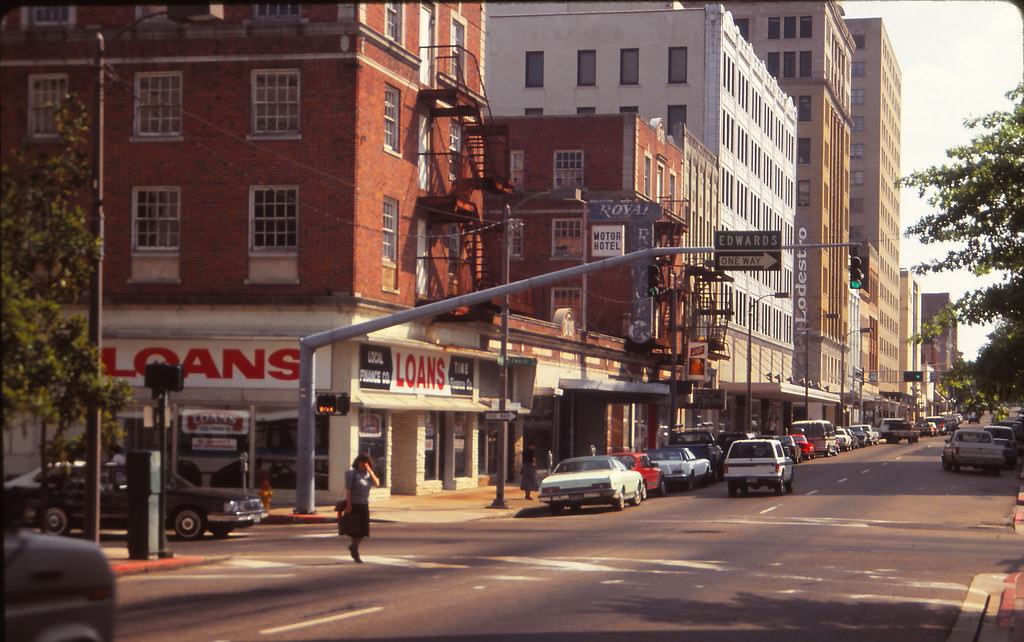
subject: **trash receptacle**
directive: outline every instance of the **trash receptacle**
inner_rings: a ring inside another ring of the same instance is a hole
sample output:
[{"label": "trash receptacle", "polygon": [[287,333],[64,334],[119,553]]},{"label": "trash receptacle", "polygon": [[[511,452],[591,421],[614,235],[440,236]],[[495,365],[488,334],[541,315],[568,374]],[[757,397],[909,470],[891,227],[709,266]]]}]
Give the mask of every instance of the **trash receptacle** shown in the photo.
[{"label": "trash receptacle", "polygon": [[138,451],[127,453],[128,527],[128,550],[130,559],[137,560],[150,559],[158,555],[160,546],[159,536],[161,527],[159,515],[160,456],[159,451]]}]

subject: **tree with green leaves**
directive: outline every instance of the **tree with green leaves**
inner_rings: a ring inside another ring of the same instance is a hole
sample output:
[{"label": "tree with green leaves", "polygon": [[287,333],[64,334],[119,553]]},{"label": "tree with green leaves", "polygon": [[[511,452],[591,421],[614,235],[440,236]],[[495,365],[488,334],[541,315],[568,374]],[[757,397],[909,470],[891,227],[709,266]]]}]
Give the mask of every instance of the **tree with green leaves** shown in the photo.
[{"label": "tree with green leaves", "polygon": [[[45,147],[25,145],[10,152],[10,162],[3,165],[0,218],[3,301],[2,318],[2,408],[5,430],[19,429],[40,435],[43,462],[73,459],[84,453],[81,436],[72,436],[71,429],[82,424],[87,407],[98,407],[104,415],[103,434],[108,445],[115,436],[114,414],[131,399],[131,389],[125,381],[106,377],[99,372],[99,353],[88,337],[86,318],[81,314],[70,314],[68,306],[81,300],[87,291],[100,248],[81,205],[91,177],[86,146],[87,116],[81,103],[70,97],[53,107],[59,142]],[[46,435],[49,426],[55,429],[52,436]]]},{"label": "tree with green leaves", "polygon": [[968,129],[980,131],[970,143],[947,150],[950,163],[915,172],[901,180],[903,186],[915,187],[935,210],[908,229],[907,234],[917,236],[923,244],[953,243],[944,257],[914,266],[917,273],[934,273],[965,269],[978,276],[999,275],[995,284],[968,292],[941,312],[922,334],[933,335],[954,323],[975,324],[996,321],[997,327],[975,361],[955,366],[939,386],[975,409],[994,409],[1007,402],[1024,399],[1024,314],[1024,83],[1006,94],[1013,103],[1013,110],[996,112],[964,122]]}]

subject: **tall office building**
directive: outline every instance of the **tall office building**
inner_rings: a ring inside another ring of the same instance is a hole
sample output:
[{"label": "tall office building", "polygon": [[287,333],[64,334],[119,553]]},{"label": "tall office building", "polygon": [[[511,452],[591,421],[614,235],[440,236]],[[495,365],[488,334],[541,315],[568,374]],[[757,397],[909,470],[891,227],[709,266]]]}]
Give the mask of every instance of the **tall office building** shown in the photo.
[{"label": "tall office building", "polygon": [[[852,119],[850,108],[850,67],[855,43],[844,22],[841,6],[835,2],[726,2],[725,7],[732,13],[736,24],[785,92],[793,96],[797,106],[797,162],[796,243],[834,244],[849,242],[849,156]],[[796,252],[794,312],[796,350],[794,358],[796,374],[808,389],[822,391],[824,403],[814,403],[808,394],[807,415],[836,419],[844,364],[851,333],[857,331],[857,319],[850,319],[850,292],[847,280],[849,249],[842,247]]]},{"label": "tall office building", "polygon": [[[868,407],[883,413],[895,409],[880,392],[895,393],[902,384],[899,360],[900,338],[898,317],[899,304],[900,230],[900,193],[897,183],[900,176],[901,141],[901,72],[883,22],[879,17],[845,20],[856,46],[851,67],[851,103],[852,129],[850,151],[850,240],[861,244],[860,256],[873,272],[862,293],[862,320],[875,330],[870,345],[878,364],[868,374]],[[869,245],[877,250],[877,258],[867,250]]]}]

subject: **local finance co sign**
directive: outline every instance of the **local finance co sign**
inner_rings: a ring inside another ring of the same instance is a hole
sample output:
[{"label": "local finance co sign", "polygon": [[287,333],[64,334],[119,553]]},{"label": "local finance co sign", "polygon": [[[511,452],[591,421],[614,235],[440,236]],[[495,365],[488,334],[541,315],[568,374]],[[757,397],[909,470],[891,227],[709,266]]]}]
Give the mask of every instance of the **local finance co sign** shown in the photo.
[{"label": "local finance co sign", "polygon": [[781,271],[781,247],[782,233],[778,231],[714,231],[714,258],[716,270],[762,271]]}]

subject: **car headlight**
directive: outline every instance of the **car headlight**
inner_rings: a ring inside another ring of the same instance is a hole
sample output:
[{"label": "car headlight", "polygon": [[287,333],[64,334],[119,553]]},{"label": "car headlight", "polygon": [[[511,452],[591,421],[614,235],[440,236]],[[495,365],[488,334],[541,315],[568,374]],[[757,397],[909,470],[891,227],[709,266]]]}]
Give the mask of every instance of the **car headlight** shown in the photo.
[{"label": "car headlight", "polygon": [[223,512],[229,513],[236,512],[238,508],[236,501],[232,500],[224,502],[223,508]]}]

